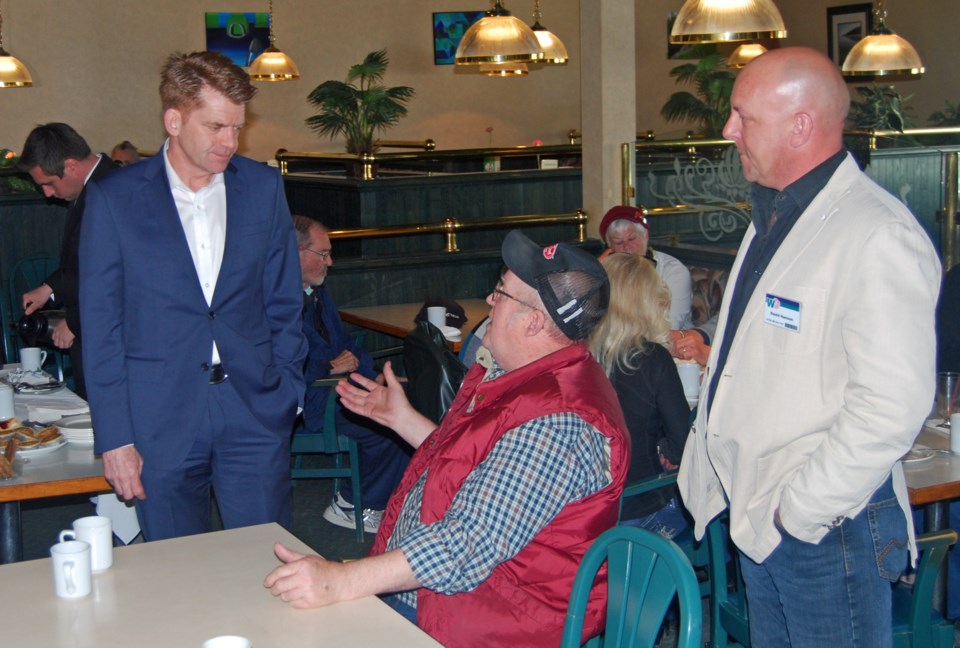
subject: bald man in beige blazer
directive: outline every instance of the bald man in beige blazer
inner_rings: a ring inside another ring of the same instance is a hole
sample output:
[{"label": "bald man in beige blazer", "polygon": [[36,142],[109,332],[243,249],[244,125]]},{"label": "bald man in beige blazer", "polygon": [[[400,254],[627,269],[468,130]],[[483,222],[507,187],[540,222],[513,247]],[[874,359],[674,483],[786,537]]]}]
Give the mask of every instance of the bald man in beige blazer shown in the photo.
[{"label": "bald man in beige blazer", "polygon": [[746,178],[752,182],[753,219],[734,263],[704,381],[697,418],[681,463],[679,486],[700,538],[710,520],[729,506],[731,536],[742,558],[753,646],[890,646],[890,585],[906,564],[906,549],[914,540],[900,457],[909,450],[930,409],[934,390],[934,314],[941,268],[930,240],[905,206],[870,180],[843,147],[842,132],[850,95],[835,66],[823,55],[805,48],[784,48],[764,54],[745,67],[736,82],[724,135],[736,143]]}]

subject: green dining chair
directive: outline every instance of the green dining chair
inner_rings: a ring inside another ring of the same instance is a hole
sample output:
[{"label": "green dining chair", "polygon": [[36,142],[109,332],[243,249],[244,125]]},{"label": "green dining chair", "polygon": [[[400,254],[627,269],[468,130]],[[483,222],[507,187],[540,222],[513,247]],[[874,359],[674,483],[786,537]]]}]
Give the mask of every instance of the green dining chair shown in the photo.
[{"label": "green dining chair", "polygon": [[675,598],[679,603],[678,648],[694,648],[700,646],[702,634],[702,611],[697,580],[692,567],[683,553],[674,543],[646,530],[630,527],[615,527],[603,533],[589,548],[580,564],[573,585],[560,648],[580,648],[587,603],[597,574],[603,564],[607,564],[607,604],[605,625],[601,635],[589,639],[585,645],[593,648],[653,648],[667,612]]},{"label": "green dining chair", "polygon": [[[350,479],[354,507],[354,511],[363,511],[358,448],[354,439],[336,433],[336,412],[339,405],[339,397],[334,388],[339,379],[321,379],[311,384],[308,388],[330,387],[324,414],[324,424],[322,432],[314,433],[309,431],[293,435],[291,445],[291,453],[293,460],[291,475],[293,479],[335,479],[334,492],[338,492],[340,479]],[[334,455],[334,467],[303,467],[303,460],[307,455]],[[364,542],[363,515],[355,515],[355,523],[357,542]]]},{"label": "green dining chair", "polygon": [[710,589],[711,648],[727,648],[731,646],[740,646],[750,648],[749,621],[744,583],[739,561],[739,554],[731,542],[728,529],[728,512],[724,511],[708,524],[706,532],[706,544],[709,555]]},{"label": "green dining chair", "polygon": [[892,599],[894,648],[950,648],[954,645],[954,625],[932,606],[934,585],[948,551],[957,541],[958,535],[956,531],[948,529],[943,531],[927,533],[917,537],[917,544],[920,555],[913,585],[900,581],[893,588]]}]

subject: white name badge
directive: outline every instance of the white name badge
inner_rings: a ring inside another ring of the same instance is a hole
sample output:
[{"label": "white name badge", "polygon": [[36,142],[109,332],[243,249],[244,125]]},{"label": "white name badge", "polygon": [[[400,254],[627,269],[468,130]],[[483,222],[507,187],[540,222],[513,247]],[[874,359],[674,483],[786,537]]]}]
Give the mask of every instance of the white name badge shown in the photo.
[{"label": "white name badge", "polygon": [[764,321],[769,324],[795,332],[799,332],[801,319],[801,303],[794,301],[768,293],[765,297],[764,312]]}]

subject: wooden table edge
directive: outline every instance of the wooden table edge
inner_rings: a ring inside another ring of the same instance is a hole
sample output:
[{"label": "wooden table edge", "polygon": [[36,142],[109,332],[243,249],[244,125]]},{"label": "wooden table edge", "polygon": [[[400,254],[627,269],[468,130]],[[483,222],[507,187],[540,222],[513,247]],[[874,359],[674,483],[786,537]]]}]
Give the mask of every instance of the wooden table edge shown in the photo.
[{"label": "wooden table edge", "polygon": [[92,476],[48,482],[3,485],[0,482],[0,503],[69,495],[112,491],[112,488],[103,476]]}]

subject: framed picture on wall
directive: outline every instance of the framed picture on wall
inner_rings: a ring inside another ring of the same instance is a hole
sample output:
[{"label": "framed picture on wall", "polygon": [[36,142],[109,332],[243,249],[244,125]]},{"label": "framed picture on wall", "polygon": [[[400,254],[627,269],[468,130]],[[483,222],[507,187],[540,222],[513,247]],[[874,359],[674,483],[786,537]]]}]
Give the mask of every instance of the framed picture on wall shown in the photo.
[{"label": "framed picture on wall", "polygon": [[838,67],[841,67],[847,55],[856,43],[870,33],[872,26],[872,3],[860,3],[827,8],[828,55]]},{"label": "framed picture on wall", "polygon": [[462,11],[458,12],[440,12],[432,14],[432,18],[434,45],[434,65],[450,65],[455,63],[455,53],[464,34],[471,25],[484,16],[485,11]]},{"label": "framed picture on wall", "polygon": [[269,46],[269,14],[252,12],[206,12],[204,16],[207,45],[207,50],[218,52],[230,58],[232,62],[241,67],[246,67]]}]

